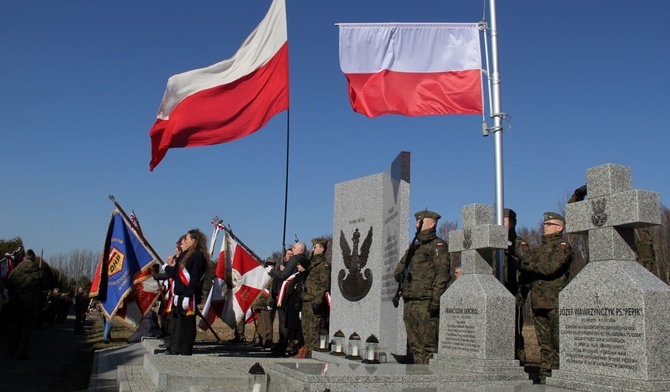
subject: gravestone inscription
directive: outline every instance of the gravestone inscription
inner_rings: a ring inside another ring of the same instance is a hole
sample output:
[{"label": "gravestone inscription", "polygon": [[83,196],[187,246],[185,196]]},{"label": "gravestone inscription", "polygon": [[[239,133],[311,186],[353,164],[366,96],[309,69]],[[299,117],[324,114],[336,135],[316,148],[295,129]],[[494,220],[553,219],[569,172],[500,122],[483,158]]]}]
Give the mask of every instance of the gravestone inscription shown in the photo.
[{"label": "gravestone inscription", "polygon": [[589,264],[562,290],[559,297],[560,329],[560,369],[553,371],[546,384],[591,391],[647,391],[670,390],[670,318],[667,307],[670,302],[670,288],[663,282],[635,261],[634,228],[661,224],[660,198],[657,192],[632,190],[630,167],[608,164],[587,170],[588,200],[566,205],[566,229],[568,233],[589,234]]}]

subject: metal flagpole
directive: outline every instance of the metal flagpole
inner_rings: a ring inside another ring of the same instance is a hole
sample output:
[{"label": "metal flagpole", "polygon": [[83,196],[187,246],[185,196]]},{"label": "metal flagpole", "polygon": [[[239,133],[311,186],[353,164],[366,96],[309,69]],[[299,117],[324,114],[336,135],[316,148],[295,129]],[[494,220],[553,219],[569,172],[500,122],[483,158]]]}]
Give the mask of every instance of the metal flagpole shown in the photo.
[{"label": "metal flagpole", "polygon": [[[490,24],[491,46],[491,65],[490,76],[492,83],[491,100],[492,104],[491,111],[491,115],[493,118],[493,126],[491,130],[494,136],[494,153],[495,175],[495,201],[494,210],[496,219],[495,223],[498,225],[504,225],[504,188],[503,163],[502,120],[507,115],[501,111],[501,93],[498,52],[498,32],[495,0],[489,0],[489,8],[491,20]],[[498,250],[496,253],[497,277],[500,282],[504,284],[504,250]]]}]

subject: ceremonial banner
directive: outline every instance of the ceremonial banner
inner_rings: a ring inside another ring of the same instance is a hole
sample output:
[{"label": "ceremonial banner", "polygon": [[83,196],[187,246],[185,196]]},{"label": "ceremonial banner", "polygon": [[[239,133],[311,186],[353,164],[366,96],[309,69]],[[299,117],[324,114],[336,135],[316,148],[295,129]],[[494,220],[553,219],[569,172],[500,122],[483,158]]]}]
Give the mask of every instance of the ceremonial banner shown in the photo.
[{"label": "ceremonial banner", "polygon": [[[230,239],[226,232],[223,240],[216,266],[214,281],[207,299],[204,306],[202,315],[210,326],[215,321],[217,317],[222,318],[223,316],[226,299],[226,292],[228,289],[225,281],[226,277],[226,267],[231,264],[227,260],[227,255],[230,254],[229,247],[234,247],[235,242]],[[208,329],[206,324],[201,319],[198,326],[204,330]]]},{"label": "ceremonial banner", "polygon": [[112,214],[105,241],[102,257],[97,266],[91,289],[90,295],[98,298],[106,315],[111,317],[118,314],[124,320],[136,325],[155,299],[158,292],[152,295],[153,299],[148,299],[143,293],[151,291],[150,268],[156,261],[140,240],[135,230],[126,222],[121,213],[115,210]]},{"label": "ceremonial banner", "polygon": [[231,263],[231,277],[232,287],[228,292],[230,300],[226,302],[222,319],[227,325],[234,329],[237,321],[244,319],[247,322],[252,322],[253,316],[250,307],[253,302],[263,289],[270,278],[259,261],[253,257],[239,244],[231,238],[231,242],[228,249],[230,254],[229,259]]},{"label": "ceremonial banner", "polygon": [[478,24],[382,24],[339,24],[340,44],[339,48],[340,66],[348,81],[349,96],[353,110],[373,118],[383,114],[399,114],[409,116],[457,114],[482,114],[483,108],[480,38]]},{"label": "ceremonial banner", "polygon": [[154,124],[150,131],[152,150],[150,170],[154,169],[165,156],[169,148],[203,146],[229,142],[253,133],[265,125],[271,117],[289,108],[287,24],[284,0],[273,0],[268,12],[262,21],[243,43],[233,57],[208,67],[175,75],[170,78]]}]

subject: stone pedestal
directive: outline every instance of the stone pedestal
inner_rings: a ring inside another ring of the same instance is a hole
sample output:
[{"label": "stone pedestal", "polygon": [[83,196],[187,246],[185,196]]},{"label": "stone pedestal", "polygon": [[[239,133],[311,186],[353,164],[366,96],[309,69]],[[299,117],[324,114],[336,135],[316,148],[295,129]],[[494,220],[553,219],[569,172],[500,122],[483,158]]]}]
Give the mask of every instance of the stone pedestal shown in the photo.
[{"label": "stone pedestal", "polygon": [[431,359],[430,365],[442,365],[477,373],[503,375],[521,380],[527,380],[527,376],[514,358],[514,329],[515,299],[503,285],[493,277],[491,265],[494,250],[507,248],[507,228],[493,224],[493,215],[491,206],[476,204],[463,207],[463,229],[449,232],[449,252],[461,252],[461,262],[462,274],[441,297],[439,345],[438,353]]},{"label": "stone pedestal", "polygon": [[609,164],[587,170],[588,200],[566,205],[566,230],[570,233],[589,234],[589,263],[559,295],[560,319],[560,370],[554,370],[546,384],[588,391],[651,391],[670,390],[670,314],[667,309],[670,302],[670,287],[636,262],[633,235],[633,228],[661,224],[660,197],[654,192],[631,190],[630,168]]}]

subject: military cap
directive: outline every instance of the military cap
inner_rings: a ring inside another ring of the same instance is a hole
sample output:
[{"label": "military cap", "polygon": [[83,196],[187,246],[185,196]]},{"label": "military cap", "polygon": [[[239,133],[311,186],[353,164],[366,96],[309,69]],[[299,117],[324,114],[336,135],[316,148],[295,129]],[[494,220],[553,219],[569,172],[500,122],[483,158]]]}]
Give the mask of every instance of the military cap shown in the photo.
[{"label": "military cap", "polygon": [[507,217],[511,219],[516,219],[516,214],[514,210],[507,208],[505,208],[504,211],[504,217]]},{"label": "military cap", "polygon": [[319,244],[323,246],[324,247],[326,247],[328,242],[328,239],[322,237],[318,237],[313,239],[312,238],[311,242],[313,246]]},{"label": "military cap", "polygon": [[559,220],[563,222],[565,225],[565,218],[561,215],[557,213],[553,212],[545,212],[544,215],[544,221],[553,220]]},{"label": "military cap", "polygon": [[415,217],[417,221],[423,218],[430,218],[437,221],[442,217],[438,214],[434,212],[426,210],[424,210],[419,212],[415,213]]}]

